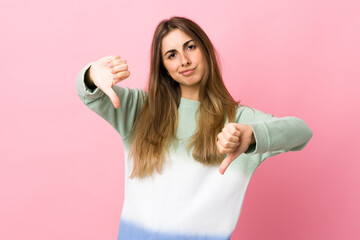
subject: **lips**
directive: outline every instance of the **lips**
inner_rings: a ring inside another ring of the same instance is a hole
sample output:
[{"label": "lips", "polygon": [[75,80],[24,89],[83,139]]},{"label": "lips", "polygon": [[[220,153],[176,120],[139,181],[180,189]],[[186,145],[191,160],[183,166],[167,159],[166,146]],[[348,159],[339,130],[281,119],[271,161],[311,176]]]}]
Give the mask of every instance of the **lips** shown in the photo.
[{"label": "lips", "polygon": [[195,70],[197,68],[194,68],[190,69],[184,70],[180,72],[181,74],[186,76],[192,74]]}]

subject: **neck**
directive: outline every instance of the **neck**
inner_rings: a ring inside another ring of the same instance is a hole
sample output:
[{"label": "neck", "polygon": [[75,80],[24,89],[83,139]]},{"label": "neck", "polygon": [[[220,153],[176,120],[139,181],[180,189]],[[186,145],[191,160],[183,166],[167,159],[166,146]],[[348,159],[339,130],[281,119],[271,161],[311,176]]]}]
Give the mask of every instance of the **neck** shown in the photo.
[{"label": "neck", "polygon": [[187,99],[198,101],[199,101],[199,87],[190,86],[192,87],[184,86],[180,86],[181,90],[181,97]]}]

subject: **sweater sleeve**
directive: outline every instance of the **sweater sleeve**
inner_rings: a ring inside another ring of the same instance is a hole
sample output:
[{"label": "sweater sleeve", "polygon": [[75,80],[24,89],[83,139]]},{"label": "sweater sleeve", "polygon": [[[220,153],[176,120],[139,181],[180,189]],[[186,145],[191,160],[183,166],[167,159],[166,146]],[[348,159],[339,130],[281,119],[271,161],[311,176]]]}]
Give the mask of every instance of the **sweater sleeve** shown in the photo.
[{"label": "sweater sleeve", "polygon": [[305,147],[310,140],[313,134],[312,130],[309,127],[304,121],[296,117],[285,117],[279,118],[272,115],[264,113],[258,110],[242,106],[238,108],[237,121],[239,123],[247,124],[252,128],[256,142],[255,144],[251,145],[245,154],[253,157],[258,164],[265,160],[265,159],[283,152],[294,151],[300,151]]},{"label": "sweater sleeve", "polygon": [[112,103],[108,96],[100,89],[96,88],[93,90],[89,89],[84,82],[85,78],[85,74],[91,65],[91,63],[89,63],[80,71],[76,79],[76,85],[77,93],[82,102],[93,111],[104,119],[113,126],[123,139],[129,136],[133,125],[145,99],[145,93],[143,90],[135,89],[123,88],[117,85],[113,86],[113,89],[118,96],[120,101],[120,107],[117,109],[114,108]]}]

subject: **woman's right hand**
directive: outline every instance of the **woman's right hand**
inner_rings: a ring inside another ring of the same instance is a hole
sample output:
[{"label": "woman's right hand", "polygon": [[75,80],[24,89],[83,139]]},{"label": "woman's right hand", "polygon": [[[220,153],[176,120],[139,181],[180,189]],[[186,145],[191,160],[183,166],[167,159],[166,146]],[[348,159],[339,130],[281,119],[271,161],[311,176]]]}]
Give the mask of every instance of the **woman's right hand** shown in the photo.
[{"label": "woman's right hand", "polygon": [[125,59],[123,59],[119,56],[108,56],[100,59],[94,62],[91,66],[89,70],[90,84],[93,83],[97,87],[101,89],[110,99],[115,109],[120,106],[120,102],[118,97],[112,87],[119,82],[129,77],[130,73]]}]

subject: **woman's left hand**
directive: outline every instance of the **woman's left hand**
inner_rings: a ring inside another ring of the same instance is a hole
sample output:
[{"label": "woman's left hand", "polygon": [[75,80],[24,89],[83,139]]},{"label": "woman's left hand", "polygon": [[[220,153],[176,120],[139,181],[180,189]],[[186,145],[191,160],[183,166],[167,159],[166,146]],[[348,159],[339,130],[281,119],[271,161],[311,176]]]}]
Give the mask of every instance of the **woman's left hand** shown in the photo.
[{"label": "woman's left hand", "polygon": [[227,156],[222,162],[219,169],[219,173],[223,174],[232,161],[236,159],[239,155],[243,153],[249,148],[250,144],[255,143],[255,140],[252,129],[249,125],[237,123],[228,123],[218,135],[217,144],[218,151],[222,154],[227,154]]}]

